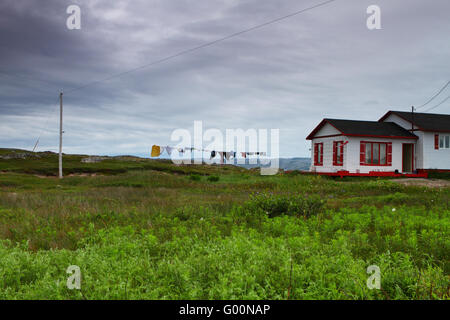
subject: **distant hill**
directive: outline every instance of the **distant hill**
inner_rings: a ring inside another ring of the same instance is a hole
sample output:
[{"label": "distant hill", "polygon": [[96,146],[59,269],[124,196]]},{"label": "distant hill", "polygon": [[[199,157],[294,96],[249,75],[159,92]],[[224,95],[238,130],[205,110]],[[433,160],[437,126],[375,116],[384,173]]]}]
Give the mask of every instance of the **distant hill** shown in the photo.
[{"label": "distant hill", "polygon": [[[159,164],[171,165],[170,159],[152,159],[133,156],[92,156],[76,154],[64,154],[63,159],[63,169],[65,174],[76,173],[102,172],[103,171],[110,173],[119,173],[124,172],[132,168],[137,169],[141,169],[150,165]],[[0,148],[0,171],[9,171],[50,175],[54,175],[57,173],[58,157],[57,153],[47,151],[43,152],[32,152],[27,150]],[[279,168],[285,170],[310,170],[311,158],[306,158],[296,157],[294,158],[279,158]],[[238,164],[236,160],[231,159],[223,165],[216,165],[214,170],[220,170],[219,167],[232,166],[249,169],[264,166],[260,164],[248,164],[249,158],[246,164]],[[106,162],[110,168],[103,168]],[[207,168],[212,166],[205,165]]]},{"label": "distant hill", "polygon": [[[309,170],[311,165],[311,159],[309,158],[304,158],[296,157],[294,158],[279,158],[279,168],[285,170]],[[238,166],[243,167],[248,169],[253,168],[261,167],[261,165],[259,164],[235,164]]]}]

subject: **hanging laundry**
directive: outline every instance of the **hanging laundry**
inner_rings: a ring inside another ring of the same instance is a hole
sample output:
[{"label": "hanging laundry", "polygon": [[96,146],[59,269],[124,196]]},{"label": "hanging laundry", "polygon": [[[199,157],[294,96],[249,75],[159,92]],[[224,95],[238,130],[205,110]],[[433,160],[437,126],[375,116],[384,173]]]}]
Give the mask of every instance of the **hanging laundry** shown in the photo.
[{"label": "hanging laundry", "polygon": [[223,165],[224,161],[224,156],[225,152],[219,152],[219,154],[221,158],[221,162]]},{"label": "hanging laundry", "polygon": [[211,151],[210,159],[213,159],[216,155],[216,151]]},{"label": "hanging laundry", "polygon": [[165,148],[169,156],[171,155],[172,151],[173,148],[168,146],[165,147]]},{"label": "hanging laundry", "polygon": [[236,152],[233,152],[233,158],[236,158]]},{"label": "hanging laundry", "polygon": [[154,145],[152,147],[151,153],[151,157],[158,157],[161,153],[161,151],[160,146]]},{"label": "hanging laundry", "polygon": [[232,153],[230,152],[225,152],[225,157],[227,161],[229,160]]},{"label": "hanging laundry", "polygon": [[244,158],[246,158],[246,152],[241,152],[241,156]]}]

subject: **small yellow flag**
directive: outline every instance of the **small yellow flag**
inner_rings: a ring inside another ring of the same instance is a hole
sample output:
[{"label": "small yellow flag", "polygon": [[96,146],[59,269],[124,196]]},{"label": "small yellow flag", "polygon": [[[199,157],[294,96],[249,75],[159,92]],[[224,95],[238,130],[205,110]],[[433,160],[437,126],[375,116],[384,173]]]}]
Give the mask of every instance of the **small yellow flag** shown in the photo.
[{"label": "small yellow flag", "polygon": [[151,153],[151,157],[158,157],[161,153],[160,147],[155,145],[153,145],[152,148]]}]

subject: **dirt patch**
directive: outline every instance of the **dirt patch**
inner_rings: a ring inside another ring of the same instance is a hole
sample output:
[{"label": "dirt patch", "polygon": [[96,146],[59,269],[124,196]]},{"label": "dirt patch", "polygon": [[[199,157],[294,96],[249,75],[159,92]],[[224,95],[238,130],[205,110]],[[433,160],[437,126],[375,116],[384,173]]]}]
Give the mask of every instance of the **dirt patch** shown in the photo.
[{"label": "dirt patch", "polygon": [[34,174],[33,176],[40,178],[58,178],[55,176],[50,176],[44,175]]},{"label": "dirt patch", "polygon": [[80,177],[89,177],[87,176],[91,177],[99,175],[96,173],[73,173],[71,174],[66,175],[67,177],[71,177],[75,176]]},{"label": "dirt patch", "polygon": [[[71,173],[73,174],[68,174],[63,176],[63,178],[66,177],[89,177],[102,176],[101,174],[95,173]],[[52,175],[54,176],[42,175],[35,174],[34,176],[41,178],[52,178],[56,179],[59,177]]]},{"label": "dirt patch", "polygon": [[392,181],[408,186],[424,186],[434,188],[450,187],[450,181],[437,179],[412,178],[403,178],[399,179],[392,179]]}]

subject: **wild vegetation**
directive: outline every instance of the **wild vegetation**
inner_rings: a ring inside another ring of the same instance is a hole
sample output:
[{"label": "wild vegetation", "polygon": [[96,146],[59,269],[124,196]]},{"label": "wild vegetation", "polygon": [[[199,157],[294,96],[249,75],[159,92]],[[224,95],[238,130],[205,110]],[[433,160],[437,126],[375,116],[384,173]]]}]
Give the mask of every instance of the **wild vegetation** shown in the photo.
[{"label": "wild vegetation", "polygon": [[[81,163],[82,156],[64,156],[65,178],[60,180],[53,176],[57,171],[57,155],[49,153],[39,153],[33,155],[0,160],[0,299],[449,299],[450,208],[450,188],[433,188],[402,185],[387,179],[336,179],[292,173],[273,176],[260,176],[258,171],[229,166],[188,165],[176,166],[168,161],[149,160],[130,157],[110,158],[98,163]],[[71,265],[79,266],[82,273],[81,290],[68,290],[66,268]],[[378,265],[381,271],[381,290],[371,289],[366,286],[368,265]],[[11,154],[11,150],[0,150],[0,155]]]}]

